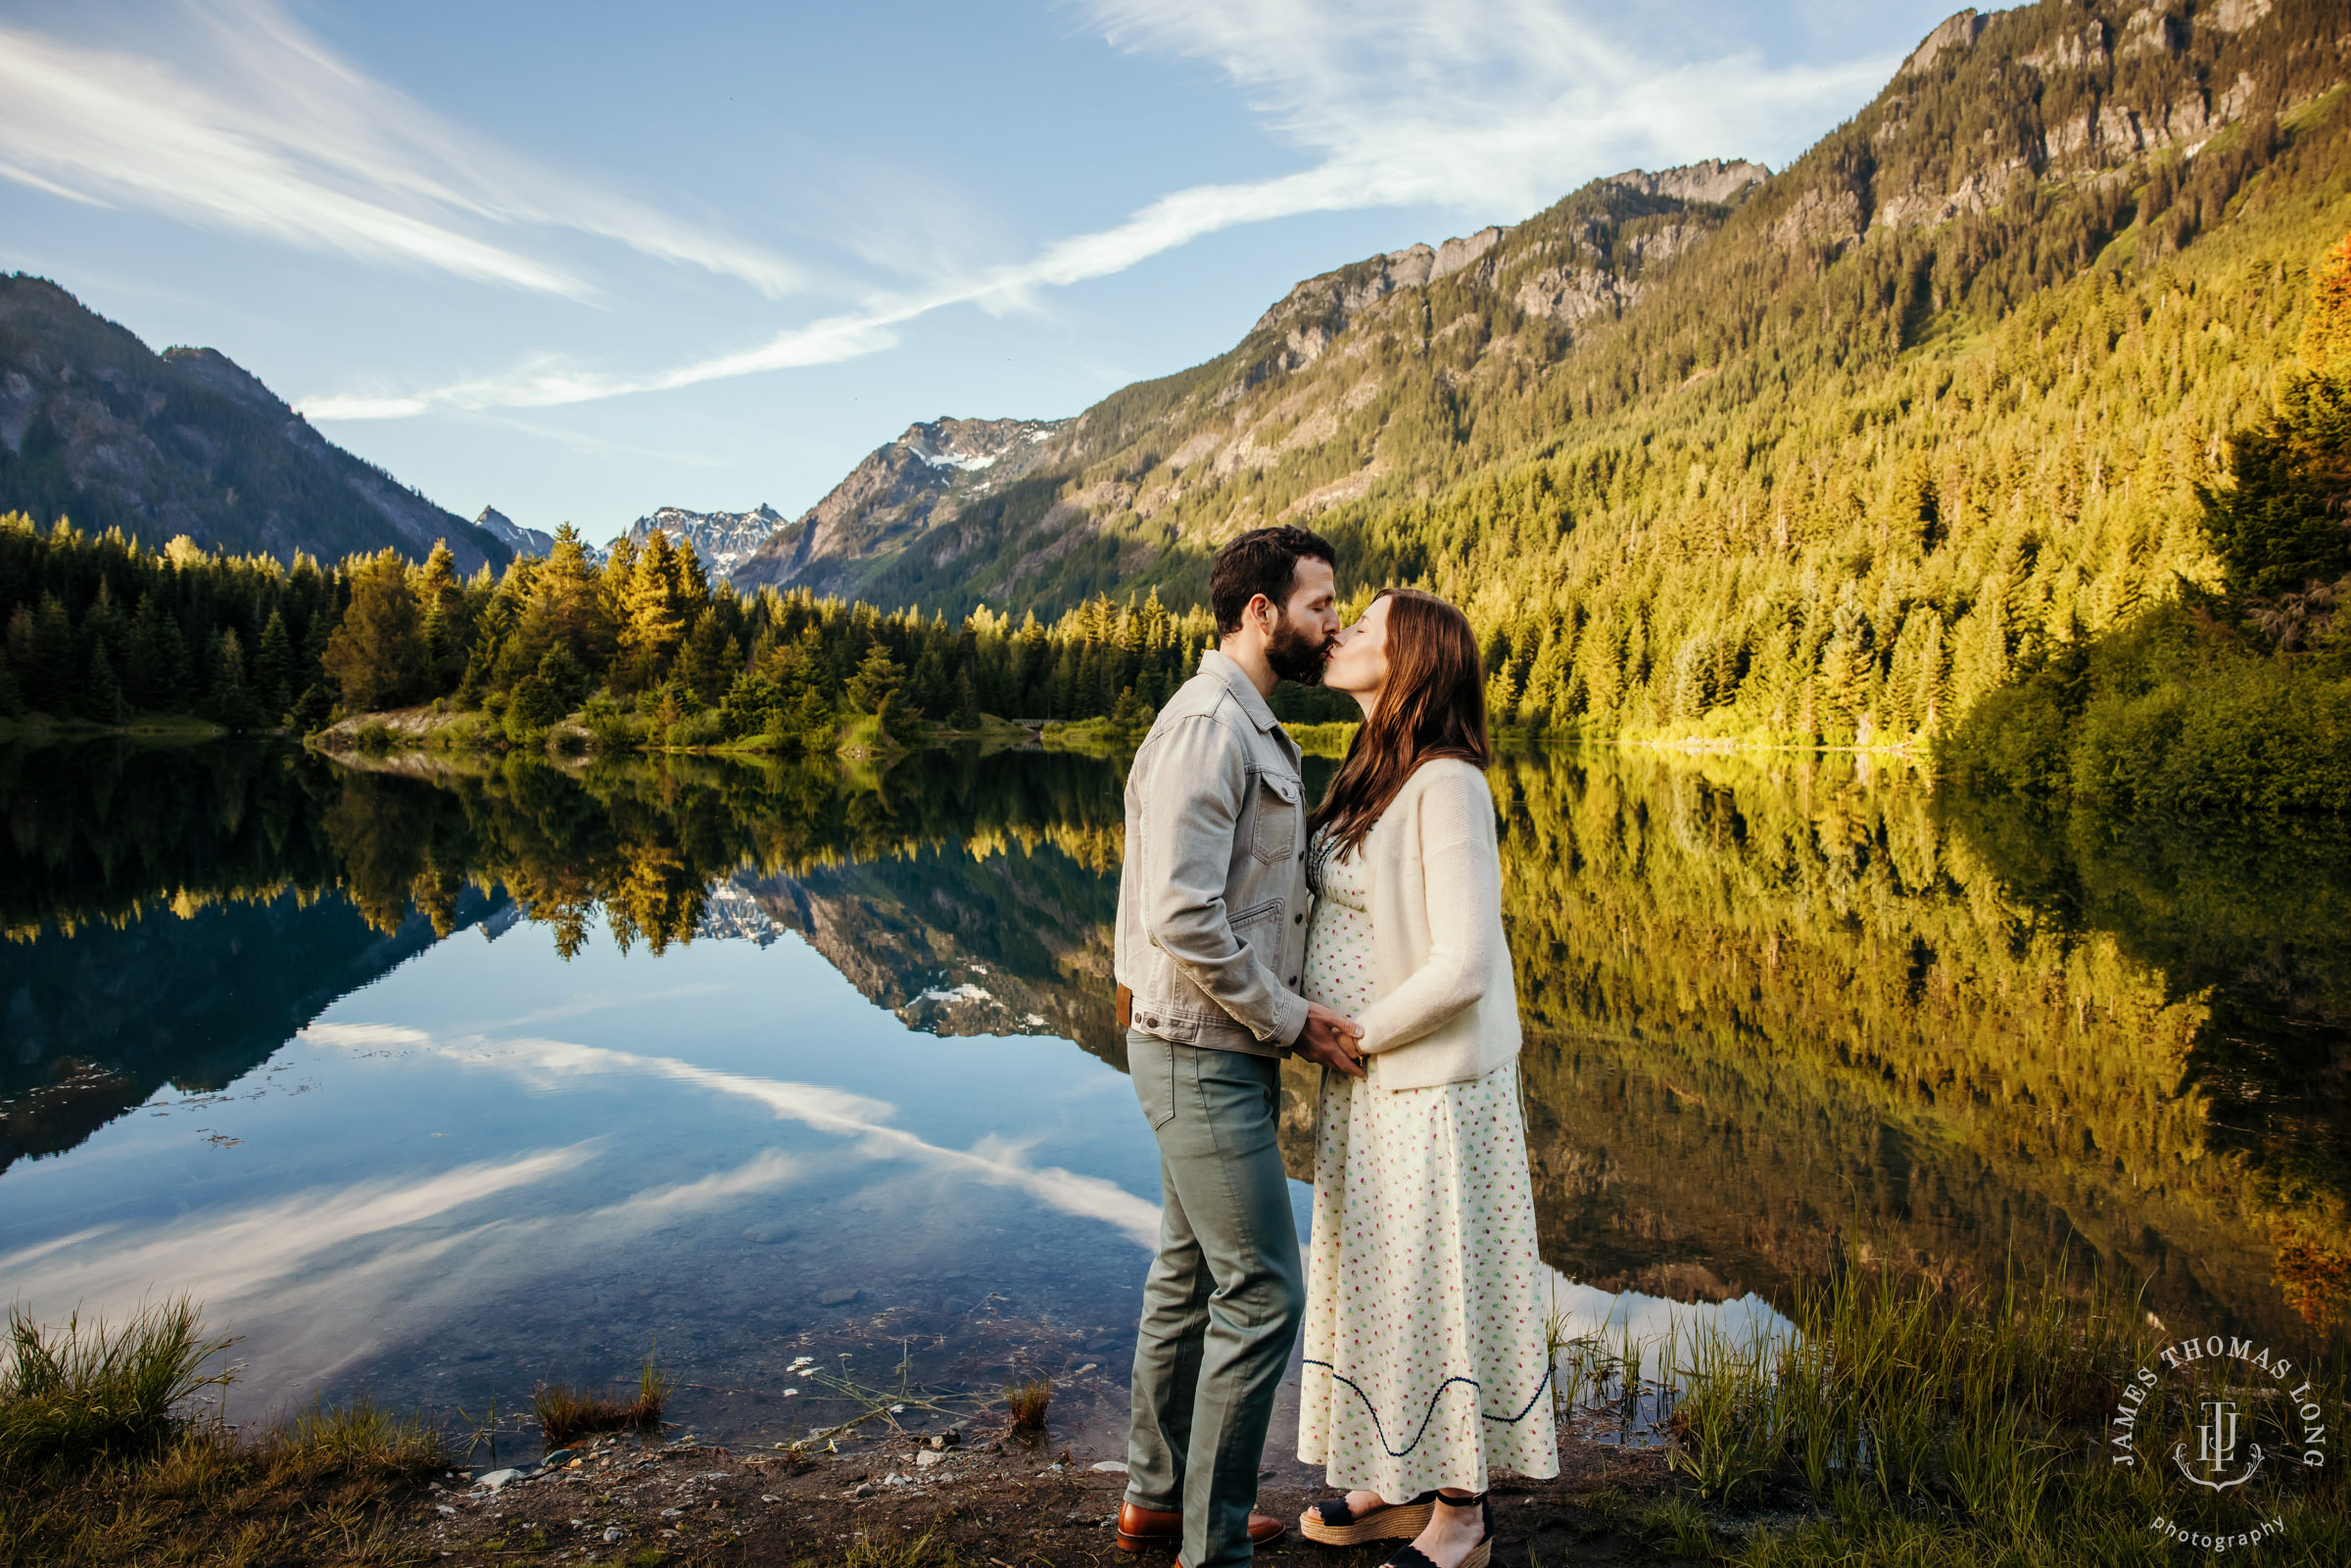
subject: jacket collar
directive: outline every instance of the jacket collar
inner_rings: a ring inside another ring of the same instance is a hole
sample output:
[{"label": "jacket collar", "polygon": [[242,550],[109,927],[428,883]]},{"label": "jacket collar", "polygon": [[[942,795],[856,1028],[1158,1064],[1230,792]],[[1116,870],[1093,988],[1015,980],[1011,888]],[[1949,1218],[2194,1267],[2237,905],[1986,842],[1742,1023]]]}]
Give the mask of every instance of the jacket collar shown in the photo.
[{"label": "jacket collar", "polygon": [[1244,711],[1261,732],[1271,732],[1278,728],[1278,721],[1247,673],[1233,660],[1219,649],[1211,648],[1203,651],[1199,667],[1202,673],[1212,674],[1222,680],[1231,690]]}]

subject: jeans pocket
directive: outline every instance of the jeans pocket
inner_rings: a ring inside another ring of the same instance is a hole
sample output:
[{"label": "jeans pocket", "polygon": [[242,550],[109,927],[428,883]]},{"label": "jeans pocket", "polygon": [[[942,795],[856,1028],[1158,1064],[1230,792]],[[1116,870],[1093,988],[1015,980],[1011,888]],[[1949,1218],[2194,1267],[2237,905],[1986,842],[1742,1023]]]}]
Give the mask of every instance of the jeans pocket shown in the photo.
[{"label": "jeans pocket", "polygon": [[1172,1120],[1176,1113],[1175,1051],[1168,1042],[1134,1029],[1128,1035],[1128,1067],[1138,1101],[1151,1128],[1156,1131]]}]

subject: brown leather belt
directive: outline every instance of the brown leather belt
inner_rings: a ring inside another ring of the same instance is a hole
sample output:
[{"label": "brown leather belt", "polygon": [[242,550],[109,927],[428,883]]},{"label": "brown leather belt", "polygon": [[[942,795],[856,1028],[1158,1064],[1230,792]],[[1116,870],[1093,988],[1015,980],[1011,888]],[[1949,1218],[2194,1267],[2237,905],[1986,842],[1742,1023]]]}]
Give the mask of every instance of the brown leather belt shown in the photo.
[{"label": "brown leather belt", "polygon": [[1131,1027],[1133,995],[1129,987],[1120,982],[1116,987],[1116,1014],[1118,1025],[1123,1030]]}]

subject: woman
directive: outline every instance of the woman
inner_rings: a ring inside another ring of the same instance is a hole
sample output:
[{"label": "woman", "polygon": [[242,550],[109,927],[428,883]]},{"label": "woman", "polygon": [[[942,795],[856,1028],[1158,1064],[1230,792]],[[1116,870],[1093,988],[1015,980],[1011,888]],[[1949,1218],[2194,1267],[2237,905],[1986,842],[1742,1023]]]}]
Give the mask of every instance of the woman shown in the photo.
[{"label": "woman", "polygon": [[1310,823],[1309,874],[1317,895],[1306,957],[1306,996],[1358,1021],[1367,1076],[1322,1075],[1298,1455],[1345,1491],[1301,1515],[1303,1533],[1329,1544],[1412,1538],[1391,1561],[1406,1568],[1484,1568],[1493,1528],[1487,1478],[1495,1469],[1545,1479],[1558,1470],[1531,1184],[1515,1087],[1519,1033],[1511,962],[1501,924],[1500,876],[1478,650],[1465,617],[1443,599],[1412,590],[1385,590],[1338,640],[1321,680],[1358,699],[1366,721]]}]

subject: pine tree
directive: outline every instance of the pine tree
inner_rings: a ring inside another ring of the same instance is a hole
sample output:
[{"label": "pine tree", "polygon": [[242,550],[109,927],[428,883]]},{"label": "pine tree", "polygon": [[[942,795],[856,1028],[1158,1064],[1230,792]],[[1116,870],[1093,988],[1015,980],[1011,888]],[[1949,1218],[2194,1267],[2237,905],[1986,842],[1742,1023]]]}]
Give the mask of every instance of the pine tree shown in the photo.
[{"label": "pine tree", "polygon": [[73,712],[72,688],[75,671],[72,630],[64,602],[54,594],[44,594],[37,609],[30,614],[23,652],[16,652],[15,626],[11,627],[12,658],[17,664],[29,705],[40,711],[60,716]]},{"label": "pine tree", "polygon": [[80,709],[83,717],[101,725],[114,726],[123,723],[127,715],[122,693],[104,642],[98,641],[93,646],[89,668],[82,684]]},{"label": "pine tree", "polygon": [[2344,236],[2313,270],[2310,301],[2297,350],[2306,370],[2317,375],[2351,375],[2351,235]]},{"label": "pine tree", "polygon": [[406,569],[396,552],[388,550],[365,564],[354,581],[352,602],[330,637],[322,664],[352,711],[367,711],[396,705],[413,698],[425,681],[426,665],[421,616],[408,585]]},{"label": "pine tree", "polygon": [[681,564],[666,532],[654,531],[634,563],[618,643],[629,656],[635,682],[648,685],[661,671],[685,635],[686,626]]},{"label": "pine tree", "polygon": [[241,641],[234,630],[216,631],[208,645],[207,663],[208,679],[203,716],[231,729],[242,731],[258,727],[264,718],[251,690]]},{"label": "pine tree", "polygon": [[294,698],[293,682],[296,671],[296,653],[281,610],[272,608],[259,641],[256,659],[257,695],[269,715],[282,715],[291,707]]},{"label": "pine tree", "polygon": [[744,662],[740,643],[723,630],[717,612],[704,608],[696,618],[678,658],[678,676],[704,704],[714,704],[727,692]]},{"label": "pine tree", "polygon": [[846,687],[846,697],[857,712],[883,718],[887,727],[891,704],[902,677],[902,671],[884,645],[878,642],[871,647]]}]

